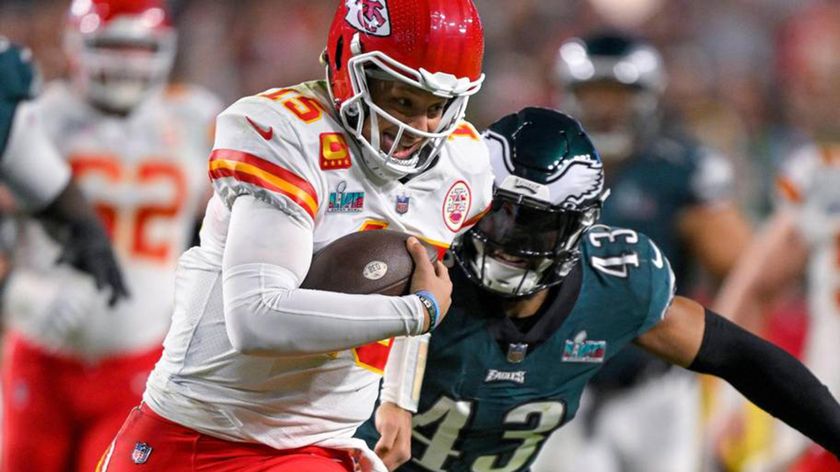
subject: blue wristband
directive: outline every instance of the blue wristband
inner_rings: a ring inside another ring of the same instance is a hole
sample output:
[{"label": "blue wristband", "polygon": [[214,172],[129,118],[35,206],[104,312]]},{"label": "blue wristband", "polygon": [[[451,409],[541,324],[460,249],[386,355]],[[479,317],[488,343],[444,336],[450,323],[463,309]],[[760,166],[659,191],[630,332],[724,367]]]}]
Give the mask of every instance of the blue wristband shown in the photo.
[{"label": "blue wristband", "polygon": [[429,328],[427,332],[429,332],[436,328],[438,323],[440,311],[439,305],[435,297],[431,292],[425,290],[421,290],[414,293],[420,298],[420,299],[429,314],[430,318]]}]

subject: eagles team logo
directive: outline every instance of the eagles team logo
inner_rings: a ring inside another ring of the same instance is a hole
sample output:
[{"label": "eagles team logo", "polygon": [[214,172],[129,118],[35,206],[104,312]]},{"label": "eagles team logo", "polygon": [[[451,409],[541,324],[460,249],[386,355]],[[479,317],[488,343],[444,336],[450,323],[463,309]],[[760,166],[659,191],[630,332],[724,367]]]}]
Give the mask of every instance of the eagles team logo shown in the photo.
[{"label": "eagles team logo", "polygon": [[443,205],[443,213],[444,221],[448,229],[453,232],[457,232],[462,226],[468,215],[471,205],[471,192],[469,187],[464,181],[460,180],[452,185],[446,194]]},{"label": "eagles team logo", "polygon": [[389,36],[391,32],[391,25],[386,0],[346,0],[346,4],[348,11],[345,17],[346,21],[355,28],[368,34],[375,36]]},{"label": "eagles team logo", "polygon": [[[552,177],[552,181],[549,185],[553,201],[566,208],[574,208],[586,201],[598,197],[603,190],[604,180],[603,181],[602,163],[592,158],[589,154],[575,156],[563,162],[557,173]],[[557,183],[562,180],[562,184]]]}]

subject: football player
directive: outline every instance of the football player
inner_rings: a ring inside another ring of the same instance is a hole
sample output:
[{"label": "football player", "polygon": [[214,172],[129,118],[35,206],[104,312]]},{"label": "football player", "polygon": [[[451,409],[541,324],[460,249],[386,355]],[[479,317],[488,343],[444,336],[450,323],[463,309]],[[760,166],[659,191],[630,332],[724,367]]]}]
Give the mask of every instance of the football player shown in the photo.
[{"label": "football player", "polygon": [[[732,169],[727,159],[688,137],[673,117],[665,117],[661,101],[667,82],[663,61],[658,51],[645,41],[618,33],[602,33],[567,41],[558,48],[555,73],[563,92],[564,108],[581,120],[602,156],[608,185],[613,193],[611,204],[604,207],[601,218],[602,223],[639,230],[655,240],[672,264],[682,294],[692,292],[691,272],[698,265],[715,279],[721,279],[733,265],[750,238],[750,227],[732,199]],[[592,422],[586,421],[585,443],[574,453],[585,464],[620,461],[628,470],[649,472],[699,469],[701,457],[700,426],[700,389],[696,376],[662,362],[636,346],[631,346],[607,365],[590,384],[583,414],[592,416]],[[611,432],[614,424],[629,422],[636,425],[635,441],[616,441]],[[652,418],[665,408],[674,411],[674,416],[661,423]],[[650,444],[670,452],[650,455]],[[572,460],[570,470],[579,469]]]},{"label": "football player", "polygon": [[[389,433],[385,454],[390,465],[397,465],[410,438],[411,459],[400,471],[527,471],[549,434],[575,418],[583,388],[599,369],[631,342],[670,363],[726,379],[751,400],[838,454],[840,450],[840,407],[825,387],[806,368],[779,348],[752,335],[690,299],[675,295],[675,278],[667,257],[650,238],[635,230],[596,224],[607,194],[600,155],[578,123],[562,113],[546,109],[528,108],[495,122],[486,133],[497,184],[490,212],[452,246],[457,266],[451,269],[454,295],[451,313],[431,337],[425,378],[416,416],[385,403],[358,432],[372,444],[377,438],[374,422]],[[615,424],[617,436],[633,438],[638,424]]]},{"label": "football player", "polygon": [[381,461],[352,433],[372,412],[383,370],[404,355],[387,356],[392,346],[409,357],[418,351],[404,337],[391,342],[393,336],[418,336],[435,328],[448,308],[451,287],[445,266],[424,261],[422,246],[412,237],[407,244],[417,263],[410,296],[355,295],[300,289],[314,251],[351,232],[384,228],[408,232],[445,250],[454,237],[471,226],[491,201],[492,175],[485,146],[473,126],[461,120],[469,97],[478,91],[482,81],[483,30],[472,0],[350,0],[338,2],[323,57],[327,79],[274,89],[239,100],[218,117],[216,142],[208,164],[215,191],[206,211],[200,245],[181,257],[173,323],[164,345],[164,355],[149,378],[142,405],[133,411],[103,459],[103,471],[134,471],[140,463],[152,470],[250,470],[317,471],[385,470]]},{"label": "football player", "polygon": [[159,357],[171,314],[176,260],[191,241],[194,228],[211,190],[205,172],[206,156],[212,146],[211,127],[221,105],[206,92],[191,88],[164,90],[175,53],[175,33],[161,1],[79,0],[71,4],[65,41],[72,68],[72,80],[51,83],[33,103],[22,105],[20,112],[38,117],[42,122],[46,142],[57,149],[87,198],[92,201],[111,237],[133,297],[112,307],[88,275],[70,267],[53,265],[61,250],[47,234],[48,228],[32,220],[22,224],[14,255],[14,266],[4,294],[9,326],[3,359],[3,405],[2,470],[29,470],[49,471],[92,470],[128,412],[140,399],[146,377]]},{"label": "football player", "polygon": [[[837,398],[840,393],[840,375],[838,341],[840,335],[840,178],[840,57],[834,52],[840,43],[840,6],[826,3],[806,9],[789,20],[784,26],[785,41],[780,42],[786,99],[797,124],[810,135],[812,141],[794,152],[783,164],[777,182],[780,203],[756,239],[745,252],[722,289],[718,301],[718,306],[731,312],[739,323],[768,315],[784,290],[805,279],[809,320],[802,361],[829,387]],[[795,470],[799,472],[840,472],[840,462],[817,449],[811,454],[803,455],[809,443],[782,424],[772,429],[768,451],[748,459],[747,470]],[[801,456],[801,462],[792,469],[786,468]]]},{"label": "football player", "polygon": [[31,59],[31,51],[17,46],[0,36],[0,177],[16,196],[21,207],[41,219],[58,225],[66,234],[59,235],[63,246],[61,260],[91,275],[99,288],[108,288],[111,293],[110,302],[114,304],[127,293],[120,271],[104,229],[89,204],[85,202],[77,185],[70,179],[70,169],[44,135],[43,125],[35,114],[19,112],[19,104],[34,97],[38,84],[38,76]]}]

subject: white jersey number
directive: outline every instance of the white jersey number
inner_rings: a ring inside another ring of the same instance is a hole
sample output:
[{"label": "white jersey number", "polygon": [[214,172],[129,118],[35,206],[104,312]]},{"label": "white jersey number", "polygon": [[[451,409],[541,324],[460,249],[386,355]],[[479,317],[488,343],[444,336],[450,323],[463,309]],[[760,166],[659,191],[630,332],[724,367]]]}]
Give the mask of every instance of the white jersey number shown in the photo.
[{"label": "white jersey number", "polygon": [[[591,265],[596,269],[602,272],[612,276],[624,278],[628,277],[628,270],[630,266],[639,267],[640,263],[638,253],[634,252],[629,252],[617,256],[605,258],[594,256],[590,258]],[[593,232],[589,233],[589,240],[593,247],[600,248],[603,244],[602,240],[606,239],[609,243],[613,243],[617,242],[617,238],[621,237],[626,244],[636,244],[639,240],[638,235],[635,231],[628,229],[618,229],[608,232]]]},{"label": "white jersey number", "polygon": [[[520,469],[531,459],[551,432],[555,430],[561,423],[565,414],[565,404],[557,401],[545,401],[523,404],[508,412],[504,419],[504,425],[511,427],[503,434],[503,439],[522,441],[505,465],[499,465],[500,455],[479,456],[472,464],[471,470],[475,472],[512,472]],[[430,470],[443,472],[446,459],[460,457],[461,453],[454,448],[462,430],[472,416],[474,403],[470,401],[456,401],[444,396],[426,412],[414,416],[413,423],[414,429],[412,435],[415,440],[427,446],[422,455],[411,460]],[[430,439],[416,429],[436,423],[441,422]],[[535,416],[537,422],[533,427],[527,428]]]}]

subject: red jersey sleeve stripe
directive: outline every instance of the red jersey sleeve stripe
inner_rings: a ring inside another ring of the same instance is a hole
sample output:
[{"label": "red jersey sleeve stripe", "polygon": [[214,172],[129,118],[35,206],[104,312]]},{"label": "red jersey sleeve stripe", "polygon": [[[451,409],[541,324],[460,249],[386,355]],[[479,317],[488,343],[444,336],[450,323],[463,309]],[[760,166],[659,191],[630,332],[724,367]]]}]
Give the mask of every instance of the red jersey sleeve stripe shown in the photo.
[{"label": "red jersey sleeve stripe", "polygon": [[244,152],[222,149],[217,149],[210,154],[209,173],[212,180],[225,177],[230,177],[285,195],[300,206],[313,218],[318,209],[317,195],[314,189],[308,182],[292,172],[258,157]]},{"label": "red jersey sleeve stripe", "polygon": [[488,205],[486,208],[476,215],[464,222],[462,229],[468,228],[474,225],[484,216],[490,211],[492,205]]}]

